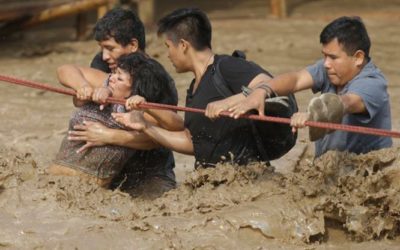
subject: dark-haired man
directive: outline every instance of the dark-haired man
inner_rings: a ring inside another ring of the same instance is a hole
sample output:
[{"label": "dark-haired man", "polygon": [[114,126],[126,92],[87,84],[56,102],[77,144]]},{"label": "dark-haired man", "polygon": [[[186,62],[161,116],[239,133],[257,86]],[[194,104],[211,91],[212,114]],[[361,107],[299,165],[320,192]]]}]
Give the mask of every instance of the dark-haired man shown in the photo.
[{"label": "dark-haired man", "polygon": [[101,48],[101,52],[99,52],[91,62],[91,67],[109,73],[116,67],[116,61],[121,55],[139,51],[145,52],[145,32],[143,23],[133,11],[123,9],[119,8],[115,8],[106,13],[102,18],[98,20],[94,28],[94,37]]},{"label": "dark-haired man", "polygon": [[[324,57],[313,65],[299,71],[280,75],[268,81],[265,88],[256,89],[243,101],[226,109],[233,112],[231,116],[236,117],[250,110],[255,109],[261,114],[263,114],[265,99],[272,89],[279,94],[292,93],[306,89],[312,89],[313,93],[322,92],[321,97],[311,100],[308,113],[296,113],[292,119],[292,127],[304,127],[305,120],[330,121],[329,117],[334,117],[331,113],[341,114],[340,108],[344,111],[344,117],[335,117],[344,124],[391,130],[391,117],[389,96],[387,90],[387,83],[382,73],[375,65],[369,55],[371,43],[366,29],[360,17],[340,17],[326,26],[320,34],[320,41],[322,45],[322,53]],[[370,151],[392,146],[391,138],[340,131],[327,134],[328,131],[310,128],[310,137],[316,140],[316,156],[319,156],[329,150],[347,151],[357,153],[366,153]]]},{"label": "dark-haired man", "polygon": [[[213,79],[217,64],[228,89],[232,92],[229,96],[235,93],[242,93],[242,87],[253,87],[271,79],[269,74],[259,66],[242,58],[229,56],[215,55],[211,48],[212,27],[209,20],[205,13],[198,9],[193,8],[177,9],[159,21],[159,35],[165,35],[165,43],[168,49],[168,56],[178,73],[192,72],[194,77],[187,92],[186,103],[187,107],[203,109],[207,108],[206,115],[185,112],[185,130],[177,132],[153,126],[139,117],[135,117],[137,122],[132,122],[132,118],[125,114],[114,114],[116,120],[135,129],[141,130],[161,145],[179,152],[194,155],[196,160],[196,166],[209,167],[221,162],[228,162],[245,165],[253,161],[268,161],[269,159],[262,153],[255,140],[252,124],[247,120],[236,121],[229,118],[220,118],[216,119],[219,115],[217,103],[209,107],[210,102],[222,100],[227,97],[217,89]],[[231,102],[236,102],[235,96],[227,98]],[[290,132],[290,128],[286,126]]]},{"label": "dark-haired man", "polygon": [[[113,183],[118,186],[122,179],[127,178],[123,187],[129,188],[142,186],[145,192],[156,196],[176,186],[173,169],[175,165],[173,156],[171,151],[165,148],[161,148],[149,139],[126,130],[108,128],[97,121],[85,124],[77,125],[74,130],[69,132],[69,140],[87,142],[77,151],[82,152],[91,147],[109,144],[129,147],[137,149],[119,176]],[[93,87],[99,87],[104,86],[103,77],[97,77],[99,70],[108,73],[116,69],[118,57],[137,51],[145,52],[145,33],[143,24],[134,12],[120,8],[108,11],[105,16],[98,20],[94,29],[94,35],[102,51],[96,55],[92,61],[91,68],[68,65],[61,66],[58,70],[59,78],[68,79],[66,86],[77,90],[77,96],[82,101],[92,100],[104,105],[105,98],[109,95],[93,95]],[[172,111],[158,110],[145,110],[158,122],[168,120],[168,129],[177,130],[183,130],[182,118]],[[178,101],[177,92],[174,82],[161,65],[153,59],[149,59],[152,64],[167,75],[170,80],[169,90],[162,94],[170,96],[159,97],[161,103],[176,105]],[[105,92],[110,91],[105,88]]]}]

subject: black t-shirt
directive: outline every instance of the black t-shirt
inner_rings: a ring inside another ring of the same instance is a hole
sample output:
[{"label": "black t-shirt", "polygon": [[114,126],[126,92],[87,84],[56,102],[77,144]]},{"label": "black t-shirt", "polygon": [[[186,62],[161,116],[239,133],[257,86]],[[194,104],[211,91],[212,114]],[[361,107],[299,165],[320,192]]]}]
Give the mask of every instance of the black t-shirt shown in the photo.
[{"label": "black t-shirt", "polygon": [[108,63],[103,60],[102,59],[102,53],[100,52],[95,55],[95,56],[92,60],[90,67],[93,68],[100,70],[106,73],[111,73],[111,69],[109,68]]},{"label": "black t-shirt", "polygon": [[[260,155],[255,144],[249,121],[242,119],[235,120],[230,118],[219,118],[215,120],[211,120],[202,114],[192,113],[187,112],[185,115],[185,127],[188,128],[192,136],[196,160],[196,166],[212,166],[219,162],[234,162],[240,165],[248,164],[248,162],[261,159]],[[194,94],[193,92],[194,80],[187,91],[186,106],[194,108],[205,109],[208,103],[226,98],[219,93],[214,84],[213,79],[214,65],[224,56],[224,60],[219,63],[220,71],[230,90],[234,93],[239,93],[243,85],[247,86],[251,80],[264,71],[261,67],[244,59],[235,57],[215,55],[214,63],[208,67],[203,76]]]}]

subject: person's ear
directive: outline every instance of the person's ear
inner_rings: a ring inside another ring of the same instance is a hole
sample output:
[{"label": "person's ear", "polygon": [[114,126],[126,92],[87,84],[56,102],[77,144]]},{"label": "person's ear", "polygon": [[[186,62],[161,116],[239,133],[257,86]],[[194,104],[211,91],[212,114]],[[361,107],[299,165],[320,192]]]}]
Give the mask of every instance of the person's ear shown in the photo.
[{"label": "person's ear", "polygon": [[365,52],[361,50],[357,50],[354,54],[355,61],[355,65],[358,67],[359,67],[363,64],[365,57]]},{"label": "person's ear", "polygon": [[139,49],[139,43],[137,39],[136,38],[132,38],[128,45],[129,47],[130,52],[133,52],[131,53],[138,51]]},{"label": "person's ear", "polygon": [[179,45],[184,53],[186,53],[189,49],[191,45],[190,44],[187,40],[183,39],[181,39],[180,38]]}]

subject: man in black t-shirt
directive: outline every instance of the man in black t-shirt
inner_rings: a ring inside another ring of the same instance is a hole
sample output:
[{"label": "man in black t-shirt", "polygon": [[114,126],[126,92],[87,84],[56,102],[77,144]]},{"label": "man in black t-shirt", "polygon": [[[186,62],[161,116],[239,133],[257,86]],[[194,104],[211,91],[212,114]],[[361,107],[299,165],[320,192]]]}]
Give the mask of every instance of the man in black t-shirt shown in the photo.
[{"label": "man in black t-shirt", "polygon": [[[263,160],[259,153],[253,137],[252,130],[248,120],[239,120],[235,121],[230,118],[223,117],[216,119],[211,119],[202,114],[186,112],[185,117],[185,127],[189,130],[192,137],[193,147],[196,158],[196,165],[208,166],[223,161],[230,161],[241,165],[246,164],[251,161],[259,161]],[[220,72],[222,76],[228,84],[228,87],[232,93],[236,93],[241,92],[242,83],[248,83],[258,76],[262,78],[267,77],[259,66],[251,64],[244,59],[226,56],[214,55],[212,63],[206,67],[205,71],[197,85],[195,78],[191,83],[187,93],[186,102],[187,107],[206,109],[211,102],[217,101],[226,98],[217,89],[213,80],[213,76],[216,64],[219,63]]]},{"label": "man in black t-shirt", "polygon": [[235,57],[215,55],[211,48],[211,25],[205,13],[198,9],[179,9],[166,16],[159,21],[159,35],[165,35],[165,43],[168,49],[168,56],[178,73],[193,72],[194,77],[187,92],[186,107],[206,109],[206,115],[187,112],[185,116],[185,131],[173,132],[154,126],[144,121],[140,115],[133,117],[122,114],[114,114],[116,120],[132,128],[140,130],[162,145],[179,152],[194,155],[196,159],[196,166],[213,166],[220,162],[230,162],[244,165],[252,161],[267,161],[258,148],[252,130],[252,126],[248,120],[235,120],[228,118],[219,118],[220,113],[223,109],[218,102],[222,100],[237,103],[246,97],[237,95],[227,98],[217,88],[214,81],[214,75],[216,71],[216,65],[219,65],[219,71],[226,82],[229,90],[232,94],[242,92],[243,86],[251,88],[267,81],[272,78],[261,67],[244,59]]},{"label": "man in black t-shirt", "polygon": [[[166,191],[176,186],[175,177],[173,169],[175,165],[173,154],[169,149],[163,148],[147,139],[142,137],[139,142],[135,131],[130,131],[108,128],[98,123],[89,123],[91,124],[79,126],[79,130],[70,131],[70,140],[83,140],[88,142],[79,150],[85,150],[90,147],[99,145],[110,144],[129,147],[136,149],[135,153],[128,162],[117,179],[111,184],[117,187],[123,179],[124,181],[123,188],[130,189],[139,186],[142,191],[148,194],[157,196]],[[96,69],[108,73],[112,72],[117,67],[117,60],[120,56],[139,51],[144,53],[145,47],[145,34],[143,24],[134,12],[118,8],[110,11],[96,23],[94,30],[95,39],[98,41],[102,51],[94,57],[91,63],[91,68],[79,67],[71,65],[60,66],[57,73],[62,74],[78,76],[72,72],[78,69],[83,75],[81,79],[75,78],[70,81],[77,86],[68,86],[75,89],[80,93],[81,98],[89,100],[93,100],[103,104],[103,100],[94,100],[91,87],[85,84],[86,81],[83,76],[90,77],[93,83],[99,86],[103,86],[102,78],[96,78]],[[173,111],[152,110],[151,114],[155,120],[168,118],[171,123],[162,125],[174,130],[183,130],[183,119]],[[157,61],[150,59],[161,71],[168,75],[170,82],[170,88],[172,95],[162,97],[158,102],[172,105],[176,105],[178,101],[177,91],[173,80]]]}]

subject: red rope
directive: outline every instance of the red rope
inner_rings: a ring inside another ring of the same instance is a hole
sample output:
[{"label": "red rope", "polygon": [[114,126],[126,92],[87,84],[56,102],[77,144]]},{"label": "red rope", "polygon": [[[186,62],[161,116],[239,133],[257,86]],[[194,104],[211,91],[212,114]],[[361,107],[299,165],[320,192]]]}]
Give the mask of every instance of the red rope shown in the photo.
[{"label": "red rope", "polygon": [[[400,132],[366,127],[348,125],[322,122],[310,121],[306,121],[305,125],[307,126],[335,130],[341,130],[351,132],[373,135],[391,137],[400,138]],[[18,79],[10,76],[0,75],[0,81],[7,82],[38,89],[44,90],[72,96],[76,96],[75,90],[54,87],[46,84],[26,80]],[[144,108],[149,108],[167,110],[171,110],[188,112],[201,113],[205,113],[205,110],[201,109],[185,107],[164,104],[145,102],[147,103],[140,104],[139,107]],[[287,124],[290,124],[290,118],[286,118],[278,117],[254,115],[245,114],[240,116],[240,118],[244,118],[254,120]],[[124,105],[126,100],[120,99],[109,97],[106,102],[111,103]],[[225,111],[221,113],[221,116],[229,117],[229,112]]]}]

